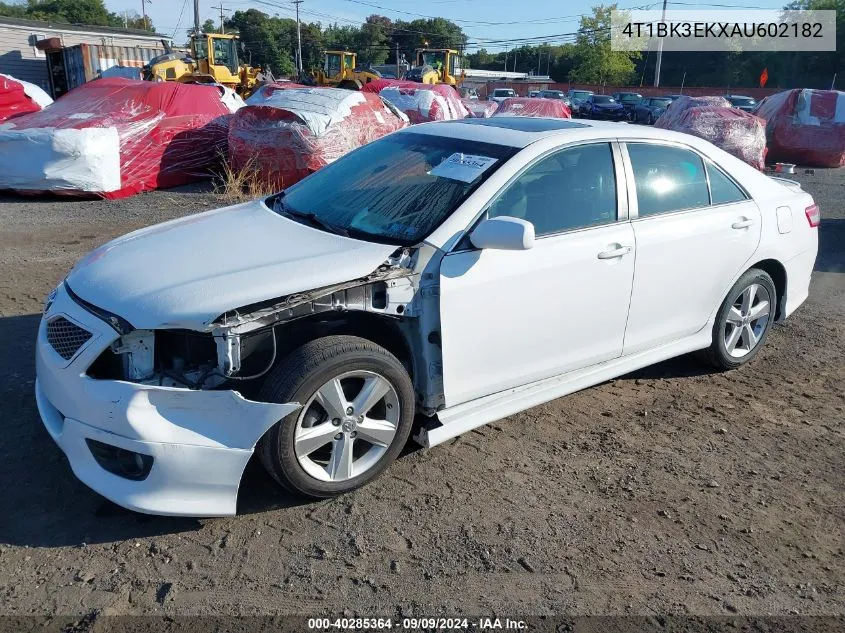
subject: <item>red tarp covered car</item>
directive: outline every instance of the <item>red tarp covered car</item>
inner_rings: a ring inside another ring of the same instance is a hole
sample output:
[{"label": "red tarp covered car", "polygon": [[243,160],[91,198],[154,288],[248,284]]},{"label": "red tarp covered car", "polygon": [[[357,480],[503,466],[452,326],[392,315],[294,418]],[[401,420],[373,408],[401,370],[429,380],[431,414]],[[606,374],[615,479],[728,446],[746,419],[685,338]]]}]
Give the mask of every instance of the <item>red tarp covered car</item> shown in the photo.
[{"label": "red tarp covered car", "polygon": [[15,116],[32,112],[38,112],[54,102],[41,88],[28,82],[22,81],[8,75],[0,74],[0,122]]},{"label": "red tarp covered car", "polygon": [[472,99],[461,99],[462,103],[469,113],[472,118],[490,118],[497,110],[499,104],[495,101]]},{"label": "red tarp covered car", "polygon": [[845,92],[804,89],[795,89],[778,93],[765,98],[753,113],[766,121],[766,133],[769,145],[768,161],[773,162],[785,162],[811,166],[828,167],[845,166]]},{"label": "red tarp covered car", "polygon": [[422,123],[431,121],[450,120],[467,118],[469,114],[454,88],[446,84],[425,84],[409,81],[386,79],[381,79],[370,82],[362,87],[362,92],[378,94],[405,114],[412,124]]},{"label": "red tarp covered car", "polygon": [[45,110],[17,117],[0,125],[0,188],[22,191],[96,195],[108,198],[120,198],[146,190],[169,187],[189,182],[208,174],[225,152],[229,117],[232,111],[244,103],[231,91],[215,85],[182,84],[175,82],[146,82],[112,77],[89,82],[71,91]]},{"label": "red tarp covered car", "polygon": [[569,108],[562,100],[539,98],[511,97],[501,102],[494,116],[546,117],[549,118],[571,118],[571,112]]},{"label": "red tarp covered car", "polygon": [[765,130],[765,122],[760,118],[736,108],[732,108],[727,100],[721,97],[680,97],[654,122],[656,127],[687,133],[704,139],[758,169],[764,169],[767,152]]},{"label": "red tarp covered car", "polygon": [[234,171],[257,171],[261,180],[278,189],[289,186],[354,149],[408,125],[406,117],[400,112],[390,107],[376,94],[333,88],[304,88],[273,91],[261,100],[253,100],[232,118],[229,130],[230,165]]}]

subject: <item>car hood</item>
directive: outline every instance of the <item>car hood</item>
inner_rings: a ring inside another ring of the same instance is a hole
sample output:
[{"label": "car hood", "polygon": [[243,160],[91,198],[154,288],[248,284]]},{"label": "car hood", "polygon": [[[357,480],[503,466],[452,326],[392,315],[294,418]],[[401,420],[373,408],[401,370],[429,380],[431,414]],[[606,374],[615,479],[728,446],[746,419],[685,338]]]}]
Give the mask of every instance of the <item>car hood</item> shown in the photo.
[{"label": "car hood", "polygon": [[91,252],[76,264],[66,281],[71,290],[83,300],[126,319],[135,327],[143,329],[170,328],[207,329],[208,324],[224,312],[247,305],[363,277],[374,271],[396,250],[396,246],[357,240],[325,232],[278,215],[259,200],[190,216],[139,230],[116,239]]}]

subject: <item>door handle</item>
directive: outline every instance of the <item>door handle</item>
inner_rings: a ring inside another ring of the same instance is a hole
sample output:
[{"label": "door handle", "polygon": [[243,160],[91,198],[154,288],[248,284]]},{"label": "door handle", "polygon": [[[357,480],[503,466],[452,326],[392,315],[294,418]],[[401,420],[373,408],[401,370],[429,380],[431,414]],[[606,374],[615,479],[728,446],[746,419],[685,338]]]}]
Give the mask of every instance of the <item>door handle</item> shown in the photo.
[{"label": "door handle", "polygon": [[598,255],[598,259],[604,260],[618,258],[623,256],[631,252],[631,246],[624,246],[617,244],[615,244],[613,249],[606,251],[600,252]]},{"label": "door handle", "polygon": [[737,230],[746,228],[751,226],[754,224],[754,220],[750,219],[744,219],[733,223],[731,226],[732,229],[737,229]]}]

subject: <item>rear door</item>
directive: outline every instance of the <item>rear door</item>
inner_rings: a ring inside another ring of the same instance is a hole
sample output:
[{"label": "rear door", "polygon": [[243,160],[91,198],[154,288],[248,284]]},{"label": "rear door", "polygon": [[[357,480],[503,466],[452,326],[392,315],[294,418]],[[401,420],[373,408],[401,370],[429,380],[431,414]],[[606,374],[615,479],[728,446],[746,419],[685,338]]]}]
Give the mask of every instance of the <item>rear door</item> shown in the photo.
[{"label": "rear door", "polygon": [[714,164],[686,146],[648,142],[628,142],[624,148],[629,179],[630,210],[637,249],[634,282],[624,346],[625,355],[674,341],[701,330],[721,302],[733,279],[743,270],[757,248],[761,232],[761,214],[759,208],[739,186]]}]

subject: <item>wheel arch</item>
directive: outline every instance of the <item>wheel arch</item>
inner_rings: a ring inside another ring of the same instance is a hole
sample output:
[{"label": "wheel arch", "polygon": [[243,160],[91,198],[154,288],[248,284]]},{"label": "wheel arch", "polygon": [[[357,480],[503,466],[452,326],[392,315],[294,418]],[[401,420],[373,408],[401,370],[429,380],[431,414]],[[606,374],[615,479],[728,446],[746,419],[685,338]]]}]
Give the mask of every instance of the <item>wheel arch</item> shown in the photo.
[{"label": "wheel arch", "polygon": [[333,335],[351,335],[366,339],[386,349],[401,362],[413,381],[414,375],[414,362],[412,349],[409,341],[400,326],[400,319],[363,311],[348,311],[337,313],[323,313],[299,319],[293,322],[277,325],[279,338],[285,340],[286,344],[279,356],[279,360],[307,341]]},{"label": "wheel arch", "polygon": [[777,295],[775,317],[775,322],[781,322],[785,317],[786,308],[787,276],[786,269],[782,263],[774,259],[763,259],[748,267],[749,270],[753,268],[759,269],[765,272],[771,277],[774,284]]}]

